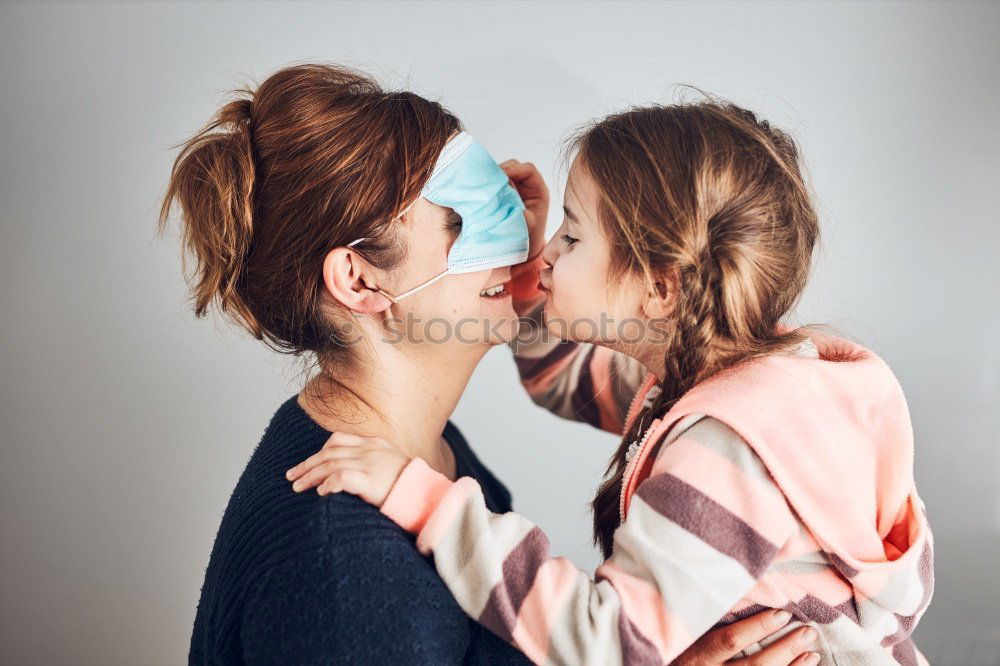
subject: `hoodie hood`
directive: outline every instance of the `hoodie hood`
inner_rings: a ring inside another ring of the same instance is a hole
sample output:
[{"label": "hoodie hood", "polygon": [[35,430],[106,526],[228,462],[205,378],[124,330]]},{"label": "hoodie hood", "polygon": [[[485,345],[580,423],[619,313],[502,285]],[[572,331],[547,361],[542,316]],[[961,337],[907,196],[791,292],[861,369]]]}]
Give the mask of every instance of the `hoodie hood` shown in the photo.
[{"label": "hoodie hood", "polygon": [[682,397],[663,419],[664,430],[686,416],[695,413],[715,417],[740,434],[759,456],[793,508],[844,577],[853,584],[860,614],[868,601],[914,623],[929,602],[933,586],[931,536],[923,503],[916,492],[913,475],[913,431],[903,390],[891,370],[876,354],[857,343],[808,330],[815,353],[775,354],[738,364],[702,381]]}]

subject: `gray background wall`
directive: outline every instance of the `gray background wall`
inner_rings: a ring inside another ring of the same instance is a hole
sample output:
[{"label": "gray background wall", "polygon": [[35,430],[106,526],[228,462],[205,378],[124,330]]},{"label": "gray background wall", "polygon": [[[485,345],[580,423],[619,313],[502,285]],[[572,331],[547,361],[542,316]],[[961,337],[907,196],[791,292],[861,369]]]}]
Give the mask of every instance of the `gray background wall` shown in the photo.
[{"label": "gray background wall", "polygon": [[[818,266],[796,319],[831,322],[880,353],[897,373],[909,400],[916,436],[918,481],[936,532],[938,585],[935,600],[917,632],[918,643],[936,663],[1000,663],[1000,446],[1000,384],[997,184],[1000,180],[998,3],[488,4],[48,3],[0,4],[0,301],[3,336],[0,351],[0,585],[0,662],[32,664],[174,664],[184,660],[198,592],[218,522],[232,486],[274,409],[301,385],[294,366],[215,320],[196,321],[185,306],[176,239],[154,240],[154,217],[174,153],[170,148],[208,119],[227,89],[293,62],[320,60],[350,63],[445,102],[497,157],[535,161],[553,180],[553,231],[562,190],[555,153],[567,128],[631,103],[671,99],[671,83],[689,82],[749,105],[796,133],[817,188],[825,238]],[[516,507],[547,530],[556,551],[591,569],[599,562],[589,540],[586,505],[617,439],[544,414],[520,394],[506,349],[489,353],[454,417],[481,455],[513,489]],[[501,395],[504,415],[492,411]]]}]

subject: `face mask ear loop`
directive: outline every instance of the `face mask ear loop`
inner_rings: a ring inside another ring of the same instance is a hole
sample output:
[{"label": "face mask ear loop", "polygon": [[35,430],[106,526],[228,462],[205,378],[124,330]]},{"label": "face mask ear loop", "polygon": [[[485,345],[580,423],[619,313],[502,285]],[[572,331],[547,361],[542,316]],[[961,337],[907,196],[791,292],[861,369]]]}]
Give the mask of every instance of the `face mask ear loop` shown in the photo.
[{"label": "face mask ear loop", "polygon": [[[393,218],[393,222],[401,218],[418,202],[421,197],[418,197],[405,207],[398,215]],[[347,244],[346,247],[352,247],[360,243],[371,239],[367,237],[363,237],[355,240]]]},{"label": "face mask ear loop", "polygon": [[392,295],[386,291],[377,287],[371,289],[383,295],[393,303],[397,304],[403,299],[434,283],[447,275],[451,272],[450,268],[427,281],[397,296]]},{"label": "face mask ear loop", "polygon": [[394,297],[390,296],[380,289],[378,291],[395,303],[397,303],[401,300],[440,280],[451,272],[450,267],[436,276],[413,288],[405,292]]},{"label": "face mask ear loop", "polygon": [[[374,288],[374,291],[381,294],[394,303],[398,303],[398,300],[412,293],[421,288],[434,282],[449,271],[444,271],[446,272],[439,275],[427,282],[397,297],[392,296],[391,294],[380,288]],[[393,218],[393,222],[402,218],[412,208],[416,205],[421,197],[418,196],[400,212],[397,216]],[[345,245],[349,248],[371,239],[367,237],[361,237]]]}]

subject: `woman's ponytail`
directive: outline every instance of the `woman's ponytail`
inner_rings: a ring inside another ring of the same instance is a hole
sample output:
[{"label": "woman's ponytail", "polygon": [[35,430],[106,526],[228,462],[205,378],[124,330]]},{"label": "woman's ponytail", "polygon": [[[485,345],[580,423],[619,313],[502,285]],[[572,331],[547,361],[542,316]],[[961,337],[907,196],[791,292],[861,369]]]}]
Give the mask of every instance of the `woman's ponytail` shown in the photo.
[{"label": "woman's ponytail", "polygon": [[184,247],[196,263],[191,274],[186,257],[183,268],[191,283],[192,298],[196,315],[204,316],[214,300],[222,312],[260,338],[260,326],[240,293],[239,287],[253,240],[253,192],[255,165],[251,135],[252,119],[252,99],[240,98],[225,104],[210,122],[185,143],[174,163],[168,188],[161,209],[159,221],[161,231],[166,227],[172,203],[176,200],[183,212],[182,238]]}]

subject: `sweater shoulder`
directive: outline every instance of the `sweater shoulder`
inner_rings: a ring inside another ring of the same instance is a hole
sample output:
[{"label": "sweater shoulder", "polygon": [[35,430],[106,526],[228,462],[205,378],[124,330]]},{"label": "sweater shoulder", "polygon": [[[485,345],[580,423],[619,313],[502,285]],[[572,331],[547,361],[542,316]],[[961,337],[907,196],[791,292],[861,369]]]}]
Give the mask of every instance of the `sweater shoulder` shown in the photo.
[{"label": "sweater shoulder", "polygon": [[372,514],[367,504],[351,496],[330,495],[319,499],[314,510],[315,528],[304,540],[310,547],[290,549],[264,569],[250,583],[239,635],[247,663],[458,663],[470,645],[470,623],[428,561],[413,547],[412,538],[382,516]]}]

